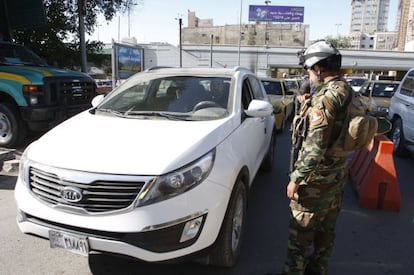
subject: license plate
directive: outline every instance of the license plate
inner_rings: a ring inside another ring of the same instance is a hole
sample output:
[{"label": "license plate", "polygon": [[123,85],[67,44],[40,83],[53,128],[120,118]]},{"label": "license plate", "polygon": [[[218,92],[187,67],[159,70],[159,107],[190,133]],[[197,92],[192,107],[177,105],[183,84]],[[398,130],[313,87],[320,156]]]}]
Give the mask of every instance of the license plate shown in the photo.
[{"label": "license plate", "polygon": [[81,255],[87,256],[89,252],[89,246],[87,237],[80,236],[58,231],[50,230],[49,233],[50,248],[62,248]]}]

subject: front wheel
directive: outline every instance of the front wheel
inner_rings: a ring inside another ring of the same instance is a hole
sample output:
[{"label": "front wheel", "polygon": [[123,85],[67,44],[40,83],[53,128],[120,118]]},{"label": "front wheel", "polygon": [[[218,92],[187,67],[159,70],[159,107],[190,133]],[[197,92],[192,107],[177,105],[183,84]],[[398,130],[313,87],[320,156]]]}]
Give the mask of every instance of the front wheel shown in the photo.
[{"label": "front wheel", "polygon": [[22,120],[21,119],[16,107],[8,103],[0,103],[0,147],[5,147],[9,148],[14,147],[18,145],[22,142],[26,135],[26,129]]},{"label": "front wheel", "polygon": [[393,142],[393,152],[398,156],[404,156],[406,153],[405,145],[405,140],[402,125],[402,120],[399,118],[394,121],[391,134],[391,138]]},{"label": "front wheel", "polygon": [[240,253],[242,240],[244,236],[246,214],[247,212],[247,191],[243,182],[239,179],[235,184],[234,188],[226,214],[217,240],[215,246],[210,254],[210,264],[213,265],[225,267],[232,267],[236,263]]}]

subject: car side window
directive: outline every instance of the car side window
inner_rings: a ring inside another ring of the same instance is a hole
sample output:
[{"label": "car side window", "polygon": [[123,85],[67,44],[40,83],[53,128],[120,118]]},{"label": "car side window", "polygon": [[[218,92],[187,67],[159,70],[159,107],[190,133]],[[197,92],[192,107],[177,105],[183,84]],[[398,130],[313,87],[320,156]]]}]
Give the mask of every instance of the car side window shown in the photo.
[{"label": "car side window", "polygon": [[252,76],[249,76],[249,80],[251,85],[251,87],[253,94],[254,99],[261,99],[259,100],[265,99],[265,96],[263,92],[262,86],[259,79],[256,78]]},{"label": "car side window", "polygon": [[247,78],[243,80],[242,93],[242,101],[243,109],[248,109],[248,107],[253,98],[253,96],[251,92],[250,85],[250,84]]},{"label": "car side window", "polygon": [[404,80],[402,84],[401,82],[401,86],[400,93],[404,95],[414,97],[414,71],[411,71]]}]

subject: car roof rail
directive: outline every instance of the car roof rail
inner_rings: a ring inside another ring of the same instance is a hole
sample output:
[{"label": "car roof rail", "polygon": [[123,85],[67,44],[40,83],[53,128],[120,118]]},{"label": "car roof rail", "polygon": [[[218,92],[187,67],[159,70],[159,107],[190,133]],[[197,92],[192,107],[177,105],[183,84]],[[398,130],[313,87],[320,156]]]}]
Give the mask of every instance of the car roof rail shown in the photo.
[{"label": "car roof rail", "polygon": [[155,66],[151,67],[145,70],[145,72],[153,71],[155,70],[169,68],[173,68],[175,67],[167,66]]},{"label": "car roof rail", "polygon": [[242,66],[235,66],[233,69],[233,71],[237,72],[238,71],[249,71],[251,70],[247,68]]}]

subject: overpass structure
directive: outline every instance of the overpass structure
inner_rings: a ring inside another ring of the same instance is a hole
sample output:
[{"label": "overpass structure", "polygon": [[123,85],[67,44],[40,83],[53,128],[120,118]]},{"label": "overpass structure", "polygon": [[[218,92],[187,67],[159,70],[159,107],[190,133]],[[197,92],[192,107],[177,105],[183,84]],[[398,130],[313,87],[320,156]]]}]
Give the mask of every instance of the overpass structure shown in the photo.
[{"label": "overpass structure", "polygon": [[[241,66],[246,67],[259,74],[265,74],[270,68],[283,69],[290,69],[299,68],[297,53],[303,48],[295,47],[275,47],[253,46],[215,45],[207,45],[183,44],[181,55],[179,48],[166,43],[140,44],[144,51],[144,62],[143,67],[147,68],[155,66],[170,66],[179,67],[181,57],[182,67],[228,67]],[[350,71],[363,71],[367,73],[374,72],[383,72],[396,71],[397,76],[404,73],[414,66],[414,52],[384,51],[339,49],[342,55],[342,67]]]},{"label": "overpass structure", "polygon": [[[219,45],[211,47],[200,45],[186,45],[182,47],[186,52],[191,54],[200,59],[211,59],[219,65],[232,67],[240,65],[258,70],[266,69],[271,67],[282,68],[299,68],[297,53],[303,48],[259,47],[245,47],[225,46]],[[339,49],[342,55],[342,68],[358,71],[406,71],[414,66],[414,52],[383,51]]]}]

